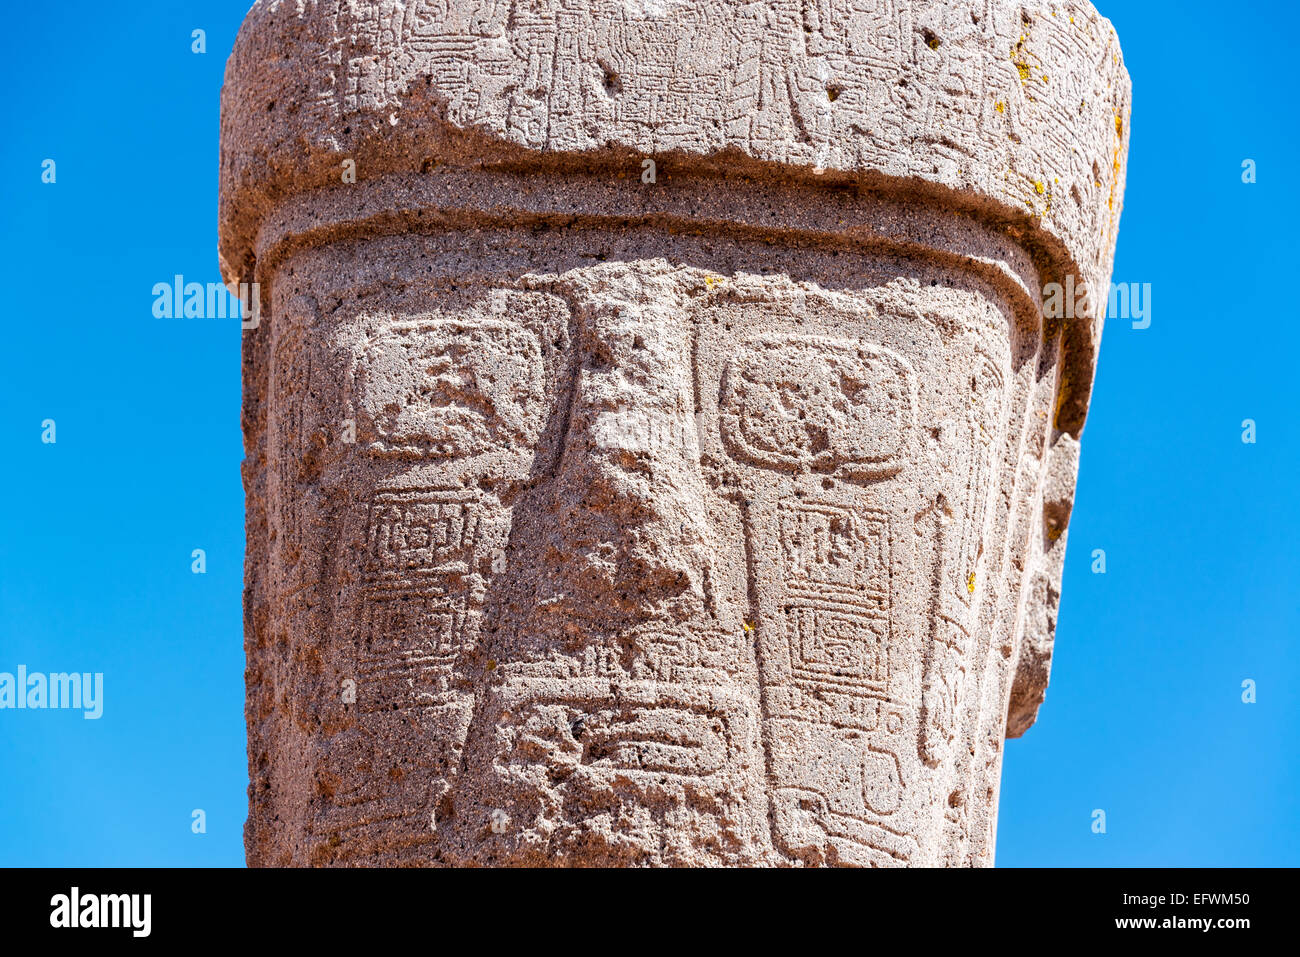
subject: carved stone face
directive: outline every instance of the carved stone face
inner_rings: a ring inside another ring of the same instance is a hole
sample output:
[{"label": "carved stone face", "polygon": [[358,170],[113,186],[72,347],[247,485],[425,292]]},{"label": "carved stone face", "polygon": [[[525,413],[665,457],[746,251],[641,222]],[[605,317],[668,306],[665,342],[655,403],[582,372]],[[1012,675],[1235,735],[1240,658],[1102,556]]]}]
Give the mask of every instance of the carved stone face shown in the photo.
[{"label": "carved stone face", "polygon": [[271,624],[285,663],[306,661],[294,698],[320,704],[299,716],[301,763],[274,786],[295,790],[306,815],[304,858],[314,861],[386,861],[418,844],[429,862],[544,862],[579,855],[585,863],[976,863],[991,853],[1002,736],[1018,637],[1019,596],[1042,520],[1035,511],[1054,387],[1036,319],[973,268],[901,264],[882,254],[762,248],[689,237],[657,237],[652,255],[623,233],[600,238],[600,260],[567,236],[505,231],[459,236],[369,238],[297,253],[278,268],[274,289],[267,430]]}]

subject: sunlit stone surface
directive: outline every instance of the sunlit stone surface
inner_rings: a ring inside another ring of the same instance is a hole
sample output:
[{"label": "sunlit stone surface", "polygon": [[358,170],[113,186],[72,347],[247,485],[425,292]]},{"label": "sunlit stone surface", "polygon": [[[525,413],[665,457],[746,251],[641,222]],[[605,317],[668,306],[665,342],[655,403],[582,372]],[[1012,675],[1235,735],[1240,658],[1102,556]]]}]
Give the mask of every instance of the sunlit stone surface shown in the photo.
[{"label": "sunlit stone surface", "polygon": [[250,789],[246,852],[251,865],[991,865],[1003,741],[1031,725],[1047,684],[1068,523],[1101,323],[1090,307],[1062,319],[1042,306],[1053,282],[1107,288],[1122,195],[1130,93],[1113,28],[1085,2],[923,0],[330,2],[256,4],[229,61],[222,115],[221,252],[227,281],[259,283],[262,319],[244,338],[247,523],[246,628]]}]

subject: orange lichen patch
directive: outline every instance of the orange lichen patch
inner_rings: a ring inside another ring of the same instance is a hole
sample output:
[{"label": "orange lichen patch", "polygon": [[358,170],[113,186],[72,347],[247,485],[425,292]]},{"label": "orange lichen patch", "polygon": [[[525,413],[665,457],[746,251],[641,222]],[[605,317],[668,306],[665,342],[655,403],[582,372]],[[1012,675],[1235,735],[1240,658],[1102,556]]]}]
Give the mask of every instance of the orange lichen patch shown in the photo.
[{"label": "orange lichen patch", "polygon": [[1112,228],[1113,226],[1113,216],[1115,205],[1115,192],[1117,187],[1122,166],[1121,155],[1123,148],[1123,120],[1120,115],[1116,114],[1115,120],[1117,139],[1113,150],[1112,175],[1110,194],[1108,201],[1108,207],[1112,213]]},{"label": "orange lichen patch", "polygon": [[[1040,59],[1028,51],[1026,45],[1029,38],[1023,34],[1011,49],[1009,58],[1016,68],[1023,86],[1035,77],[1035,68],[1041,70],[1043,65]],[[1044,73],[1038,73],[1038,77],[1045,83],[1049,82],[1049,77]]]},{"label": "orange lichen patch", "polygon": [[1120,154],[1120,147],[1115,147],[1113,159],[1113,173],[1111,183],[1110,193],[1108,199],[1108,208],[1111,214],[1112,229],[1113,225],[1115,206],[1115,195],[1121,169]]},{"label": "orange lichen patch", "polygon": [[1122,169],[1121,157],[1124,151],[1124,120],[1120,112],[1116,112],[1115,121],[1116,139],[1114,144],[1112,162],[1112,173],[1107,204],[1109,213],[1105,236],[1114,236],[1117,215],[1116,202],[1116,194]]}]

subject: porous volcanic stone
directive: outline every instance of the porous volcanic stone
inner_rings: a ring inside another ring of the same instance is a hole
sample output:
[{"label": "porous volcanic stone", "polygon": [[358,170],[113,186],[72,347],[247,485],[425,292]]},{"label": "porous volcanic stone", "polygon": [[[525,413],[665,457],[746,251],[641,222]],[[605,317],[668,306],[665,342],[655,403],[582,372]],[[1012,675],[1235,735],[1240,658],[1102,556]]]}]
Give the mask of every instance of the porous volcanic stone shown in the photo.
[{"label": "porous volcanic stone", "polygon": [[1113,27],[1087,3],[1070,0],[417,0],[257,2],[230,56],[222,102],[220,245],[225,280],[259,284],[260,322],[245,333],[246,639],[250,785],[249,864],[800,865],[991,865],[1003,741],[1031,725],[1047,684],[1065,544],[1103,309],[1057,318],[1043,307],[1050,282],[1107,289],[1123,190],[1130,92]]}]

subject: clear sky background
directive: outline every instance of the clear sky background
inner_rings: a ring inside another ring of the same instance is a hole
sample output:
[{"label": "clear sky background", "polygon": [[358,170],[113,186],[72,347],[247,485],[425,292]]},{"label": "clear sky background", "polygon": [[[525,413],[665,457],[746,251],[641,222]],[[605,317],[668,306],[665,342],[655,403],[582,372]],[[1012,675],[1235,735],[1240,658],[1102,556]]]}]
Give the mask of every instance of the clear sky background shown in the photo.
[{"label": "clear sky background", "polygon": [[[0,269],[8,295],[9,358],[0,406],[0,670],[104,672],[105,715],[96,722],[70,711],[0,711],[0,865],[241,865],[246,783],[241,595],[243,530],[238,322],[154,319],[152,286],[179,273],[192,281],[216,281],[218,99],[224,63],[248,0],[109,5],[73,0],[55,5],[14,4],[0,73],[7,96],[0,146]],[[1100,0],[1118,30],[1135,89],[1128,181],[1114,280],[1153,284],[1151,328],[1112,320],[1105,333],[1070,538],[1052,682],[1037,726],[1007,747],[998,838],[999,865],[1300,865],[1300,555],[1297,255],[1300,184],[1294,0]],[[207,54],[191,53],[191,30],[206,29]],[[57,183],[41,184],[43,159],[57,160]],[[1257,161],[1258,183],[1242,184],[1242,160]],[[57,444],[41,443],[42,420],[56,420]],[[191,573],[193,549],[206,550],[207,574]],[[1242,420],[1256,420],[1258,442],[1242,443]],[[1241,702],[1243,680],[1257,682],[1257,704]],[[1105,549],[1107,573],[1092,573],[1092,550]],[[193,810],[206,812],[206,834],[191,833]],[[1092,833],[1094,809],[1106,811],[1106,834]]]}]

